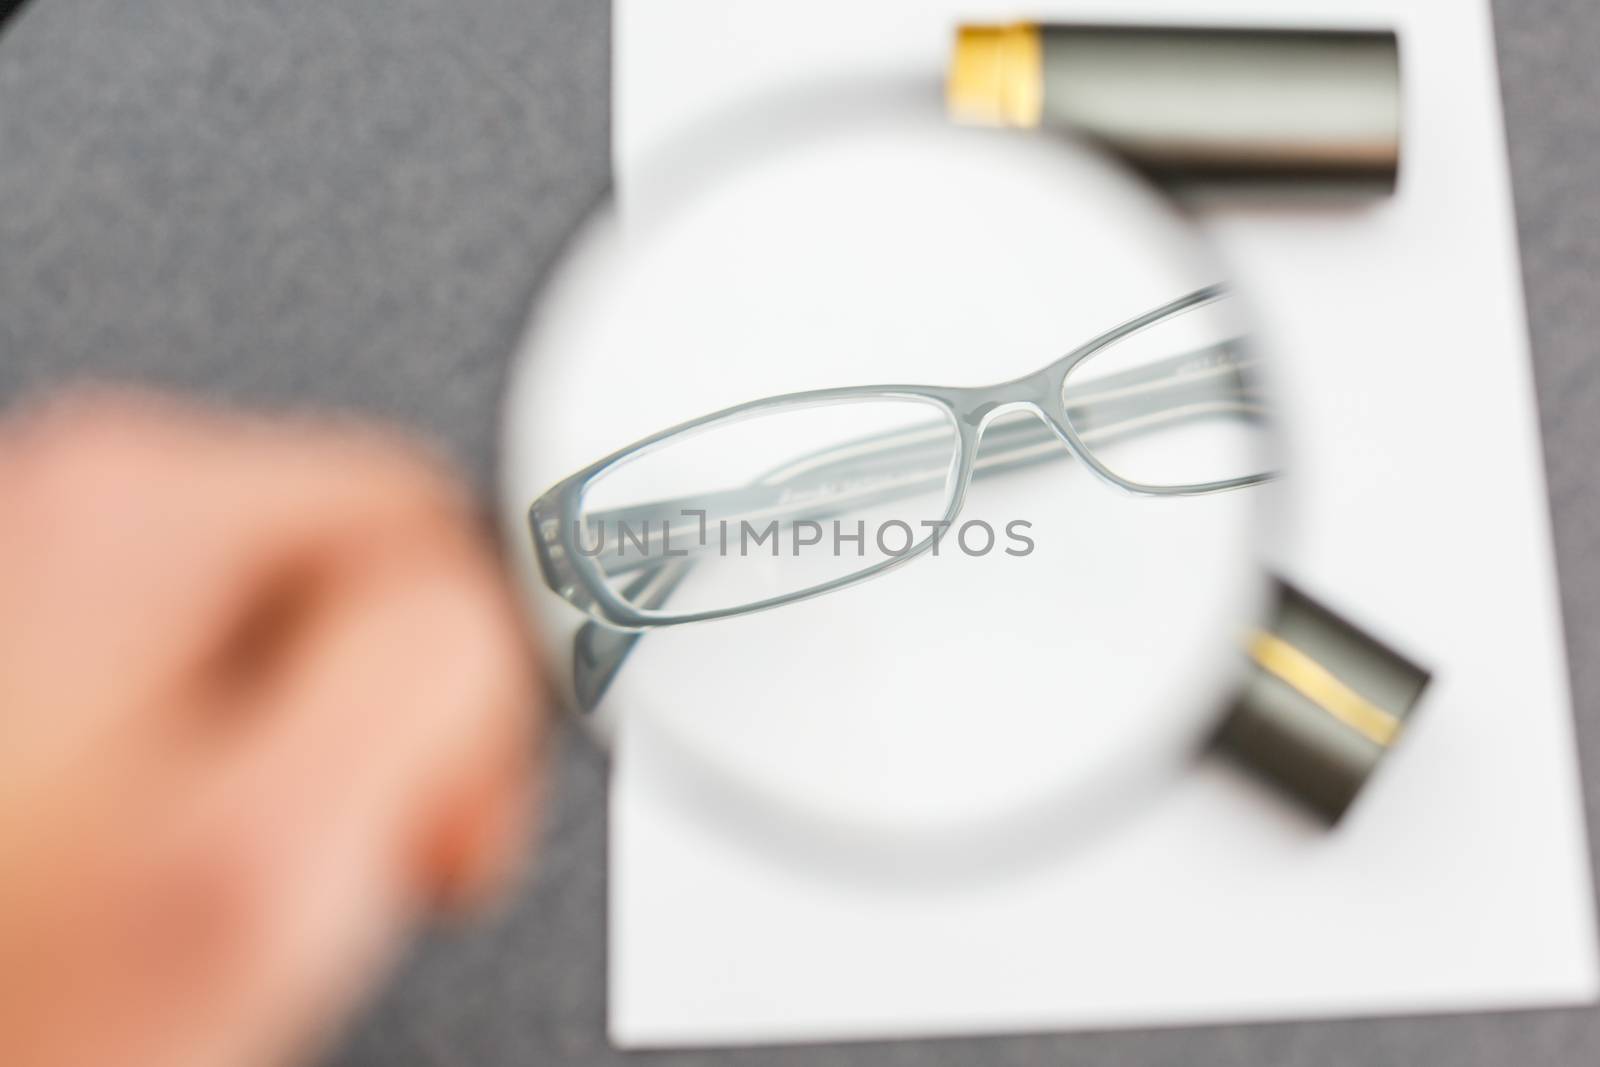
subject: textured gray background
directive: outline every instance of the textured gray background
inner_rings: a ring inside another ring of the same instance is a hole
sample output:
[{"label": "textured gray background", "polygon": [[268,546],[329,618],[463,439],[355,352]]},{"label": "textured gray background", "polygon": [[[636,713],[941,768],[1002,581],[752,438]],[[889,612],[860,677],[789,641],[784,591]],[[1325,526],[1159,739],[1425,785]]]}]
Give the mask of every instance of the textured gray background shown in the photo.
[{"label": "textured gray background", "polygon": [[[564,236],[607,183],[608,5],[588,0],[37,0],[0,40],[0,399],[84,373],[119,376],[270,405],[344,406],[399,420],[439,439],[485,489],[493,481],[498,393],[527,303]],[[1600,764],[1600,567],[1600,352],[1600,7],[1591,0],[1499,0],[1495,6],[1518,211],[1584,765]],[[605,797],[602,762],[571,736],[562,745],[554,803],[539,869],[499,921],[430,936],[330,1059],[347,1067],[620,1063],[603,1039]],[[1593,1064],[1600,1055],[1600,1009],[1511,1014],[644,1056],[666,1064],[1333,1064]],[[1590,828],[1600,826],[1600,773],[1586,783]]]}]

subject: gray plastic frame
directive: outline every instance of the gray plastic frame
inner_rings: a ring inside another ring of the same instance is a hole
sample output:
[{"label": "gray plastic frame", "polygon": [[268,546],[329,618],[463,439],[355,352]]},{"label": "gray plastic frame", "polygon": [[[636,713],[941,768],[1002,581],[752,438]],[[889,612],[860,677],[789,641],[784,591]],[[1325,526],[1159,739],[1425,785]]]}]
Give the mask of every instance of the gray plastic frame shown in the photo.
[{"label": "gray plastic frame", "polygon": [[616,451],[562,480],[538,498],[528,510],[531,534],[543,575],[551,589],[577,608],[617,630],[635,631],[744,615],[810,599],[880,576],[925,554],[937,536],[931,533],[901,554],[812,587],[733,607],[687,612],[640,607],[623,599],[608,583],[603,567],[574,543],[585,493],[596,480],[620,465],[715,426],[786,408],[886,399],[923,402],[943,414],[954,427],[956,439],[942,523],[953,523],[963,507],[984,432],[995,419],[1020,410],[1035,414],[1064,446],[1106,485],[1134,495],[1190,497],[1256,485],[1273,477],[1270,472],[1186,485],[1149,485],[1122,478],[1100,461],[1072,425],[1064,392],[1067,376],[1077,364],[1129,336],[1226,295],[1225,287],[1213,285],[1190,293],[1106,331],[1036,372],[991,385],[975,387],[892,385],[849,387],[784,394],[748,402],[670,427]]}]

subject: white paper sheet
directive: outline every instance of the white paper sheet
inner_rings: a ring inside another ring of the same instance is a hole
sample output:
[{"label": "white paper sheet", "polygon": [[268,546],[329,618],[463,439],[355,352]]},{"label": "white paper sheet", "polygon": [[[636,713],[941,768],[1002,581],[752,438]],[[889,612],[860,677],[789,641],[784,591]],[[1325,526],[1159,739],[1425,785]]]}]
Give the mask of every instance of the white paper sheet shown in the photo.
[{"label": "white paper sheet", "polygon": [[650,737],[622,734],[612,802],[610,1015],[613,1040],[631,1047],[922,1035],[1502,1008],[1591,1001],[1598,990],[1591,894],[1489,16],[1485,2],[1155,2],[1092,5],[1040,0],[1029,5],[882,0],[876,3],[616,0],[615,157],[624,210],[640,159],[717,104],[764,88],[870,70],[941,69],[958,19],[1038,17],[1397,25],[1403,37],[1406,137],[1402,185],[1395,199],[1357,208],[1204,209],[1202,217],[1289,359],[1286,405],[1306,498],[1282,571],[1437,671],[1423,709],[1345,823],[1327,835],[1224,766],[1203,765],[1093,846],[1000,880],[932,889],[869,884],[784,862],[706,824],[659,785]]}]

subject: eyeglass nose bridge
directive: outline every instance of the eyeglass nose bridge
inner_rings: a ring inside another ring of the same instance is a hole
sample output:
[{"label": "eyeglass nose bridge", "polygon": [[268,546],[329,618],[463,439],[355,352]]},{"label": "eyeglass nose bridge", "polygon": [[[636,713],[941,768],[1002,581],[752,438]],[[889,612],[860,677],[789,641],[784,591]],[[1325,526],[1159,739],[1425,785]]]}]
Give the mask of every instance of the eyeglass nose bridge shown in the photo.
[{"label": "eyeglass nose bridge", "polygon": [[1065,423],[1065,411],[1061,399],[1065,368],[1049,367],[1029,375],[996,385],[957,391],[959,395],[952,397],[960,425],[971,432],[969,443],[975,443],[986,427],[995,420],[1020,411],[1032,412],[1055,431],[1064,443],[1070,443],[1070,430]]},{"label": "eyeglass nose bridge", "polygon": [[947,391],[945,399],[955,414],[961,441],[961,466],[950,506],[950,517],[960,511],[983,452],[986,433],[994,423],[1008,416],[1026,412],[1037,418],[1064,453],[1086,464],[1094,474],[1104,479],[1109,477],[1084,447],[1067,420],[1062,394],[1067,367],[1059,364],[997,385]]}]

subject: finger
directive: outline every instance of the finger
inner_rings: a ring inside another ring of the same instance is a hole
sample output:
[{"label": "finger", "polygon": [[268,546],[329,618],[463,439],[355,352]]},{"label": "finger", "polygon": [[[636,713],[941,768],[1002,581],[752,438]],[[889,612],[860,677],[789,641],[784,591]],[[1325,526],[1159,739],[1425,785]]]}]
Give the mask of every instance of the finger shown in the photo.
[{"label": "finger", "polygon": [[[422,535],[437,527],[465,523],[466,505],[434,463],[372,431],[322,425],[284,425],[246,416],[218,416],[145,396],[118,394],[64,401],[15,430],[0,475],[8,512],[0,530],[0,559],[7,561],[6,585],[27,611],[7,621],[19,659],[42,677],[81,675],[115,681],[119,706],[175,677],[206,656],[226,658],[238,635],[274,630],[259,623],[296,606],[296,593],[335,552],[356,551],[366,541]],[[79,687],[87,701],[106,696],[91,685]]]},{"label": "finger", "polygon": [[536,840],[534,829],[543,804],[544,772],[548,758],[548,727],[543,708],[531,705],[523,718],[529,735],[519,742],[504,745],[487,732],[482,739],[488,750],[475,763],[483,768],[443,796],[431,829],[423,832],[418,870],[425,892],[436,905],[458,912],[477,910],[506,889],[518,867],[526,863]]},{"label": "finger", "polygon": [[[143,394],[116,392],[69,397],[25,424],[19,455],[43,455],[31,468],[37,547],[77,537],[79,550],[49,554],[80,561],[71,578],[85,587],[53,598],[63,605],[90,602],[91,587],[119,589],[90,627],[77,620],[78,641],[45,641],[33,661],[49,674],[91,661],[97,675],[139,693],[138,669],[184,677],[186,669],[202,661],[218,669],[226,686],[240,667],[264,685],[325,597],[371,560],[432,556],[456,563],[503,633],[519,632],[498,575],[467,515],[465,503],[434,463],[381,434],[361,427],[288,423],[206,410]],[[517,833],[528,743],[513,743],[478,758],[494,772],[472,781],[426,851],[442,893],[470,896],[510,850],[501,842]],[[150,688],[177,707],[272,703],[266,699],[233,700],[213,691],[202,700],[178,699],[153,676]],[[44,619],[34,633],[55,636],[68,622]],[[45,663],[66,648],[71,661]]]},{"label": "finger", "polygon": [[294,790],[303,818],[338,816],[359,826],[370,877],[400,879],[420,898],[436,887],[430,883],[500,866],[513,845],[488,829],[511,822],[533,752],[536,724],[529,714],[533,691],[524,639],[499,577],[486,560],[459,545],[395,545],[334,580],[322,606],[301,634],[280,679],[268,690],[274,709],[251,733],[251,751],[240,756],[273,768]]},{"label": "finger", "polygon": [[[502,817],[511,794],[521,792],[534,724],[527,714],[531,689],[521,637],[502,586],[485,560],[434,546],[384,552],[354,571],[342,571],[294,645],[285,670],[215,773],[203,809],[227,829],[207,857],[211,910],[234,955],[248,961],[247,981],[207,1015],[233,1031],[269,1027],[303,1035],[345,1004],[437,889],[440,828],[470,822],[476,808],[490,819]],[[479,854],[471,850],[448,864],[447,879],[470,866],[489,871],[507,864],[507,853]],[[487,852],[506,849],[508,843],[480,826],[471,834]]]}]

